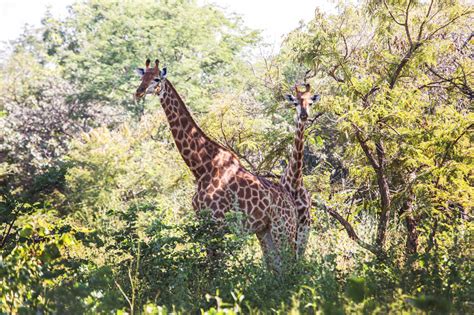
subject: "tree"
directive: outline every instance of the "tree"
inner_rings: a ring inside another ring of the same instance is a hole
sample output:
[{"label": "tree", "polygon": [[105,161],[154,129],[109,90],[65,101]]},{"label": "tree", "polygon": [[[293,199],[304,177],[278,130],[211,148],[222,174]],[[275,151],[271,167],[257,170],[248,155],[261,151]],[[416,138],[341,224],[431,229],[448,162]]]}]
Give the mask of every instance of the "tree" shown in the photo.
[{"label": "tree", "polygon": [[[132,2],[92,0],[73,4],[66,19],[56,19],[49,12],[45,15],[40,28],[28,30],[14,42],[12,54],[2,63],[0,85],[2,93],[0,101],[2,134],[0,148],[2,163],[7,163],[10,170],[16,167],[20,168],[15,175],[17,184],[30,187],[36,175],[44,174],[52,166],[57,167],[68,148],[69,141],[94,127],[105,126],[113,128],[130,117],[143,117],[146,103],[152,109],[158,105],[158,101],[135,103],[131,96],[135,87],[134,67],[141,66],[146,57],[159,58],[167,65],[175,83],[180,89],[191,107],[202,113],[211,108],[213,95],[217,93],[228,93],[231,89],[245,90],[250,70],[243,60],[247,48],[258,42],[258,34],[244,27],[238,17],[228,16],[211,6],[200,6],[193,0]],[[12,183],[11,176],[2,183]]]},{"label": "tree", "polygon": [[188,105],[199,111],[207,110],[212,101],[212,94],[228,90],[232,87],[243,86],[249,70],[243,59],[246,49],[256,43],[258,39],[257,33],[244,27],[238,18],[229,16],[211,6],[201,6],[192,0],[158,1],[112,1],[92,0],[82,3],[76,3],[71,7],[69,16],[63,20],[58,20],[49,15],[43,19],[44,28],[43,38],[47,59],[52,60],[63,67],[63,75],[66,79],[79,87],[77,93],[82,100],[92,99],[113,104],[120,104],[139,116],[143,111],[143,104],[134,104],[131,94],[137,81],[134,72],[134,67],[142,67],[146,58],[159,58],[172,74],[176,86],[185,94]]},{"label": "tree", "polygon": [[[390,226],[398,226],[397,217],[405,221],[406,255],[418,253],[420,237],[424,240],[424,248],[429,251],[432,239],[441,220],[452,228],[457,217],[465,217],[472,205],[472,161],[469,156],[469,132],[473,127],[473,117],[468,107],[472,99],[473,69],[470,25],[474,10],[469,6],[458,2],[430,1],[385,1],[369,1],[357,6],[343,6],[340,13],[328,16],[318,12],[312,22],[290,34],[286,42],[286,54],[299,63],[306,65],[327,91],[326,111],[338,119],[335,125],[344,156],[344,167],[349,170],[350,194],[339,184],[339,189],[346,192],[325,209],[343,225],[351,238],[380,257],[385,257]],[[335,210],[338,207],[344,209],[348,216],[354,216],[360,211],[375,210],[378,222],[374,244],[359,239],[351,223]]]},{"label": "tree", "polygon": [[[3,87],[0,102],[3,106],[5,115],[0,121],[2,142],[0,148],[3,155],[3,161],[16,169],[15,176],[10,177],[10,186],[15,187],[31,184],[33,178],[46,172],[48,168],[57,166],[68,147],[68,142],[80,132],[88,132],[93,126],[104,125],[119,120],[109,108],[100,104],[82,103],[72,97],[74,90],[72,86],[52,71],[44,69],[27,55],[18,53],[11,57],[9,68],[3,72],[4,79],[8,80]],[[7,79],[12,77],[16,77],[15,81]],[[25,62],[28,66],[24,66]]]}]

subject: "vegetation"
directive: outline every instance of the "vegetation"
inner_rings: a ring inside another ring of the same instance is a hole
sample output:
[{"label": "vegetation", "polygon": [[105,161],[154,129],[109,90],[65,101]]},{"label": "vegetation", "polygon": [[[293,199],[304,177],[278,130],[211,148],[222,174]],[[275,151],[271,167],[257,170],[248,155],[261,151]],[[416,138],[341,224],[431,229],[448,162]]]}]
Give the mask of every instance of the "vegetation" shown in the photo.
[{"label": "vegetation", "polygon": [[[314,19],[288,34],[277,56],[252,56],[264,44],[258,33],[245,27],[238,17],[191,0],[133,1],[88,0],[72,5],[68,16],[61,20],[47,13],[40,28],[27,30],[13,44],[0,63],[0,314],[151,313],[232,313],[474,313],[472,219],[474,192],[472,132],[474,128],[472,109],[474,76],[473,6],[461,1],[367,0],[353,5],[341,3],[333,14],[316,11]],[[225,230],[216,230],[206,211],[196,215],[191,206],[193,178],[174,146],[168,124],[155,96],[136,103],[131,96],[138,83],[132,72],[147,57],[161,59],[168,67],[169,77],[206,133],[237,154],[249,171],[276,179],[283,171],[292,144],[293,110],[285,106],[283,97],[295,82],[311,82],[322,96],[307,130],[304,180],[313,200],[313,225],[305,259],[276,274],[265,267],[255,237],[242,232],[240,213],[230,213]],[[208,247],[218,248],[223,255],[211,261],[205,253]]]}]

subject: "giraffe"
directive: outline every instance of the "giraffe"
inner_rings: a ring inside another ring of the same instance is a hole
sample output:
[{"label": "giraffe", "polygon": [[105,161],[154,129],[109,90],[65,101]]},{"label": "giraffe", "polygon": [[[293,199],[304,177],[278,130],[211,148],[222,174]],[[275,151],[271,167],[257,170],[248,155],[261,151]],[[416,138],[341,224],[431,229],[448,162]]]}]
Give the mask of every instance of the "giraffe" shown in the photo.
[{"label": "giraffe", "polygon": [[186,164],[194,176],[196,185],[196,191],[192,199],[192,206],[196,212],[206,209],[210,209],[212,218],[222,224],[224,220],[224,214],[229,211],[242,211],[245,218],[243,224],[247,232],[256,234],[266,261],[271,267],[279,270],[282,257],[282,252],[286,247],[296,256],[296,205],[288,192],[279,184],[253,174],[244,168],[237,157],[230,151],[209,138],[200,128],[194,120],[180,96],[166,76],[166,68],[159,70],[159,61],[155,59],[155,66],[150,68],[150,60],[146,59],[145,68],[138,68],[137,72],[141,78],[141,82],[134,95],[135,99],[139,99],[148,94],[158,95],[169,124],[176,146]]},{"label": "giraffe", "polygon": [[311,206],[311,198],[304,186],[302,178],[304,141],[304,134],[306,122],[309,115],[309,109],[312,104],[320,99],[319,95],[310,93],[310,84],[305,85],[306,91],[300,92],[295,84],[295,91],[296,97],[289,94],[285,97],[289,102],[295,106],[297,110],[296,129],[292,153],[288,164],[283,175],[280,179],[280,183],[291,195],[296,205],[297,211],[297,235],[296,240],[298,257],[302,257],[305,251],[309,235],[311,220],[310,208]]}]

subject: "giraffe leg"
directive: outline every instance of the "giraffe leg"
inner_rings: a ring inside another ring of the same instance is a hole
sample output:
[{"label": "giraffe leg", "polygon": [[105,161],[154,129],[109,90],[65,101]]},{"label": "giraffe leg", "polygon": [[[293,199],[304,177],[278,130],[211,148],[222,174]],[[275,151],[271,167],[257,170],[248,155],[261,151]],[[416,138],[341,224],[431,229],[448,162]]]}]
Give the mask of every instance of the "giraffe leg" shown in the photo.
[{"label": "giraffe leg", "polygon": [[264,252],[268,266],[273,270],[279,273],[281,272],[284,255],[289,254],[294,258],[296,251],[296,212],[294,208],[289,206],[281,199],[276,199],[275,203],[271,208],[269,213],[270,217],[270,225],[268,229],[258,234],[257,235],[261,243],[262,249]]},{"label": "giraffe leg", "polygon": [[208,237],[212,240],[206,247],[207,259],[213,267],[217,267],[221,265],[222,261],[225,257],[224,252],[224,248],[222,248],[222,239],[225,228],[224,211],[221,209],[219,209],[219,204],[212,199],[206,199],[205,211],[208,211],[209,216],[204,219],[209,220],[203,223],[209,227],[208,233],[209,233]]},{"label": "giraffe leg", "polygon": [[270,256],[271,259],[272,257],[271,265],[272,269],[278,272],[279,273],[281,272],[282,262],[282,257],[281,255],[283,251],[284,236],[282,234],[281,228],[277,224],[273,224],[273,221],[272,224],[270,231],[270,237],[273,242],[273,248],[274,248]]},{"label": "giraffe leg", "polygon": [[276,250],[275,246],[270,229],[271,228],[268,228],[264,230],[256,233],[258,239],[262,250],[264,260],[268,267],[273,268],[274,255],[276,254]]},{"label": "giraffe leg", "polygon": [[283,259],[290,255],[290,260],[293,256],[295,251],[296,229],[296,221],[295,223],[296,216],[293,210],[285,205],[286,206],[275,206],[273,213],[274,214],[272,219],[270,232],[274,247],[273,264],[274,268],[277,272],[281,272],[283,261]]},{"label": "giraffe leg", "polygon": [[303,203],[298,206],[298,216],[297,221],[298,219],[297,237],[296,241],[297,245],[297,258],[299,259],[303,257],[306,250],[307,245],[310,231],[311,223],[311,217],[310,208],[311,200],[308,192],[304,188],[300,193],[301,199]]},{"label": "giraffe leg", "polygon": [[225,252],[225,248],[222,247],[222,241],[220,233],[221,231],[219,227],[213,231],[207,236],[208,238],[207,244],[205,244],[206,260],[212,270],[216,270],[224,266],[223,263],[226,257]]},{"label": "giraffe leg", "polygon": [[300,259],[304,257],[304,253],[305,253],[308,241],[309,236],[310,228],[309,220],[306,220],[306,218],[300,218],[298,226],[296,243],[297,245],[297,259]]},{"label": "giraffe leg", "polygon": [[285,206],[280,208],[276,215],[274,222],[272,226],[272,236],[275,242],[280,259],[284,257],[292,260],[296,257],[297,247],[296,239],[297,235],[297,216],[294,210],[290,207]]}]

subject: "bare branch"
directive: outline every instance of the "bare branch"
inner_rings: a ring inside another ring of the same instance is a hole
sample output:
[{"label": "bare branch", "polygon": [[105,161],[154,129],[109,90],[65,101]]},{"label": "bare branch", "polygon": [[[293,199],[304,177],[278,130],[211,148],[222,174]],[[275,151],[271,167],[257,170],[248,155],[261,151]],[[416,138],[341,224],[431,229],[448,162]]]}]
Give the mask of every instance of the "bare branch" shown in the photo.
[{"label": "bare branch", "polygon": [[[339,213],[323,204],[322,208],[327,212],[334,218],[343,226],[346,231],[349,238],[356,242],[358,245],[365,249],[369,251],[378,257],[382,255],[382,252],[377,248],[365,242],[359,238],[351,224],[339,214]],[[312,205],[315,206],[317,205]]]},{"label": "bare branch", "polygon": [[380,89],[378,86],[373,86],[364,96],[363,94],[362,100],[364,104],[365,107],[367,107],[369,106],[368,99],[370,96]]},{"label": "bare branch", "polygon": [[417,41],[420,41],[422,36],[423,30],[425,25],[428,20],[429,16],[431,12],[434,1],[435,0],[431,0],[429,7],[425,16],[425,18],[421,24],[419,30],[417,37]]},{"label": "bare branch", "polygon": [[335,65],[332,69],[328,71],[328,75],[331,77],[336,81],[341,83],[345,82],[345,80],[340,78],[336,76],[335,71],[338,69],[339,65]]},{"label": "bare branch", "polygon": [[13,218],[11,222],[5,226],[4,232],[3,232],[1,241],[0,248],[3,248],[6,243],[7,240],[10,235],[12,228],[18,217],[18,213],[19,213],[21,208],[22,210],[25,204],[23,202],[23,204],[12,211],[11,215],[13,215]]},{"label": "bare branch", "polygon": [[345,51],[343,59],[344,61],[347,60],[348,54],[349,56],[349,51],[347,41],[344,35],[344,34],[341,33],[342,38],[344,43]]},{"label": "bare branch", "polygon": [[324,112],[320,112],[316,114],[315,114],[313,118],[309,120],[311,121],[309,121],[310,123],[311,126],[318,118],[324,114]]},{"label": "bare branch", "polygon": [[120,285],[116,280],[114,277],[114,282],[117,287],[121,293],[124,297],[131,308],[131,309],[133,308],[133,304],[128,297],[121,286]]},{"label": "bare branch", "polygon": [[398,65],[394,72],[390,78],[390,84],[389,82],[390,89],[393,89],[404,67],[410,60],[413,54],[422,44],[422,42],[418,42],[411,46],[410,48]]},{"label": "bare branch", "polygon": [[396,129],[388,124],[382,120],[379,120],[378,122],[384,125],[390,129],[394,132],[399,136],[401,135]]},{"label": "bare branch", "polygon": [[377,154],[379,167],[382,168],[385,166],[385,153],[383,145],[383,144],[380,140],[375,143],[376,145],[376,152]]},{"label": "bare branch", "polygon": [[[460,133],[458,137],[453,141],[447,144],[442,160],[438,167],[442,167],[446,162],[450,151],[457,143],[467,132],[471,131],[474,126],[474,123],[472,123],[467,127],[466,127],[464,131]],[[438,180],[439,182],[439,177]]]},{"label": "bare branch", "polygon": [[405,19],[404,26],[407,37],[410,44],[410,47],[413,47],[413,43],[411,37],[409,29],[408,20],[409,22],[409,10],[412,3],[412,0],[410,0],[407,5],[405,13]]},{"label": "bare branch", "polygon": [[427,36],[426,40],[430,40],[441,30],[447,27],[453,23],[460,18],[464,16],[469,15],[474,13],[474,10],[466,10],[466,11],[453,18],[444,24],[439,27],[435,30],[429,35]]},{"label": "bare branch", "polygon": [[378,247],[383,248],[385,242],[387,229],[390,217],[391,207],[391,198],[390,191],[385,168],[386,162],[385,153],[382,141],[378,139],[375,143],[376,147],[376,152],[379,166],[376,170],[377,176],[377,182],[380,195],[381,209],[381,213],[377,230],[377,236],[376,243]]},{"label": "bare branch", "polygon": [[354,123],[353,125],[355,129],[356,136],[359,143],[370,163],[375,170],[379,170],[379,165],[370,149],[367,144],[368,139],[362,139],[360,127],[359,129]]},{"label": "bare branch", "polygon": [[404,24],[404,23],[399,22],[395,17],[389,8],[387,3],[386,0],[383,1],[383,2],[389,14],[395,23],[401,26],[405,25]]},{"label": "bare branch", "polygon": [[438,78],[444,80],[440,82],[448,82],[450,83],[459,90],[463,93],[467,95],[470,99],[474,99],[474,91],[466,84],[467,80],[465,78],[464,68],[461,65],[461,72],[462,70],[464,77],[461,79],[466,83],[462,84],[459,84],[455,82],[455,78],[446,78],[444,77],[431,67],[429,65],[425,64],[425,65],[430,72]]}]

